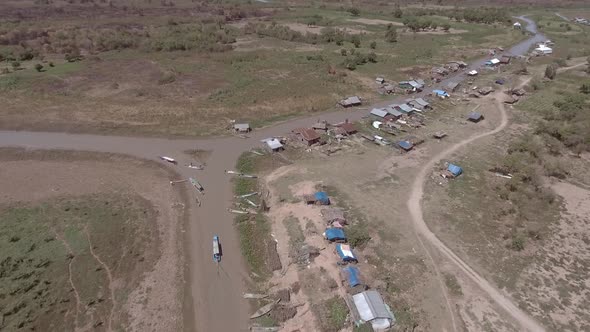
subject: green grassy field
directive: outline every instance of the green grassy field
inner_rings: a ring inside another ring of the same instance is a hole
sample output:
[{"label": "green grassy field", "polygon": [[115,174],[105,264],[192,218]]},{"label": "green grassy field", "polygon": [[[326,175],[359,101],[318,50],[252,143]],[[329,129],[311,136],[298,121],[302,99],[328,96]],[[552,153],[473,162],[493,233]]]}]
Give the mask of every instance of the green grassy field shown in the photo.
[{"label": "green grassy field", "polygon": [[[144,15],[133,15],[120,6],[97,18],[84,19],[75,14],[57,19],[42,17],[17,21],[0,21],[0,38],[6,42],[0,49],[5,73],[0,75],[0,99],[5,107],[0,123],[2,128],[72,131],[125,134],[199,136],[224,133],[229,120],[251,121],[256,128],[297,115],[331,110],[342,97],[353,94],[360,95],[368,102],[379,99],[374,82],[375,76],[384,76],[392,81],[425,76],[430,66],[454,59],[469,60],[480,56],[486,48],[507,46],[525,37],[506,25],[490,25],[450,21],[447,17],[432,15],[422,18],[450,25],[451,31],[404,33],[400,18],[394,18],[388,10],[365,7],[357,18],[339,7],[302,4],[289,9],[283,4],[207,4],[201,11],[215,13],[212,18],[189,19],[181,13],[190,3],[180,2],[173,8],[167,8],[169,15],[156,15],[157,4],[136,6]],[[245,22],[261,22],[301,30],[302,36],[294,40],[286,35],[268,36],[246,33]],[[318,34],[326,27],[349,30],[350,34],[359,33],[360,44],[357,48],[347,37],[339,46],[336,42],[310,41],[306,34]],[[354,72],[346,69],[344,63],[356,60],[357,54],[365,56],[375,52],[376,61],[359,64]],[[394,44],[385,41],[386,25],[372,20],[392,21],[399,36]],[[78,52],[85,56],[80,62],[66,62],[63,55]],[[306,24],[315,16],[318,27],[307,29]],[[20,63],[20,70],[13,70],[14,59]],[[33,68],[40,63],[45,67],[39,73]],[[230,18],[237,14],[247,16],[242,20]],[[82,6],[79,12],[92,10]],[[27,54],[35,57],[29,61]]]},{"label": "green grassy field", "polygon": [[[154,220],[155,216],[148,203],[136,197],[126,197],[97,195],[84,197],[70,197],[35,204],[2,206],[0,212],[1,223],[0,228],[0,309],[3,313],[2,328],[7,330],[73,330],[82,326],[96,326],[105,325],[113,310],[113,328],[124,328],[126,317],[122,305],[126,301],[128,293],[141,278],[143,271],[149,270],[151,262],[157,257],[157,245]],[[117,279],[118,285],[110,283],[110,276]]]}]

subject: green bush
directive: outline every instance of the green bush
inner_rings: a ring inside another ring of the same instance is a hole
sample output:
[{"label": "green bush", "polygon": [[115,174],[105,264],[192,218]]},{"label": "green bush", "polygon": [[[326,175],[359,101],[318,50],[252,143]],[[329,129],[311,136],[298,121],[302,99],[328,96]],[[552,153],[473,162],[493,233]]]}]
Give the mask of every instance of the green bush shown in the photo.
[{"label": "green bush", "polygon": [[360,247],[369,242],[371,238],[365,224],[360,222],[355,222],[346,229],[346,234],[348,238],[348,242],[351,246],[356,247]]},{"label": "green bush", "polygon": [[525,249],[525,244],[526,240],[523,236],[519,234],[515,234],[512,238],[510,248],[517,251],[521,251]]}]

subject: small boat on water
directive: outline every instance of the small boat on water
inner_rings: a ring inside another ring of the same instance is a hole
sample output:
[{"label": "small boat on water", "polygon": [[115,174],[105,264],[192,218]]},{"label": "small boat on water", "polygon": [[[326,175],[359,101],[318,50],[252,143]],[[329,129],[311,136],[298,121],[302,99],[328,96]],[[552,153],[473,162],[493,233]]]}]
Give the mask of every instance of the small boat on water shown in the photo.
[{"label": "small boat on water", "polygon": [[202,185],[195,179],[193,178],[189,178],[189,180],[194,187],[201,193],[204,194],[204,189]]},{"label": "small boat on water", "polygon": [[213,238],[213,258],[214,262],[219,263],[221,260],[222,253],[221,252],[221,248],[219,240],[219,238],[216,234]]},{"label": "small boat on water", "polygon": [[189,168],[199,170],[203,170],[204,168],[204,166],[202,165],[195,165],[192,163],[188,164],[190,165],[185,165]]},{"label": "small boat on water", "polygon": [[174,164],[177,164],[177,161],[175,159],[165,156],[159,156],[160,159],[167,162]]},{"label": "small boat on water", "polygon": [[254,319],[262,316],[266,314],[271,311],[274,305],[279,303],[280,299],[277,300],[272,302],[258,309],[255,313],[250,316],[250,319]]}]

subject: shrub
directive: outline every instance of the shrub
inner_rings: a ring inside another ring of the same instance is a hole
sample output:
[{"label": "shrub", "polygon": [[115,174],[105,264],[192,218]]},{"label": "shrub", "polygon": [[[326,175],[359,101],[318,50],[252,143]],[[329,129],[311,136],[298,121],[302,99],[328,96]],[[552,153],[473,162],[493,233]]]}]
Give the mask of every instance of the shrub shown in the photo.
[{"label": "shrub", "polygon": [[557,71],[555,67],[556,66],[552,64],[548,64],[545,71],[545,77],[551,80],[553,80],[556,76]]},{"label": "shrub", "polygon": [[372,49],[376,49],[377,43],[374,41],[370,43],[370,48]]},{"label": "shrub", "polygon": [[347,11],[354,16],[358,16],[360,15],[360,11],[359,9],[355,7],[352,7],[347,10]]},{"label": "shrub", "polygon": [[385,35],[385,40],[390,43],[397,42],[397,32],[392,25],[390,29],[388,26],[388,28]]},{"label": "shrub", "polygon": [[159,86],[160,85],[163,85],[168,84],[174,82],[176,78],[174,73],[170,71],[166,71],[162,73],[158,81]]},{"label": "shrub", "polygon": [[52,67],[54,67],[55,66],[53,62],[49,62],[49,66]]},{"label": "shrub", "polygon": [[42,68],[43,70],[43,65],[38,63],[39,64],[37,64],[33,67],[39,72],[41,72]]},{"label": "shrub", "polygon": [[580,92],[584,94],[590,94],[590,83],[585,83],[587,84],[582,84],[582,86],[580,88]]},{"label": "shrub", "polygon": [[345,49],[341,49],[340,53],[341,53],[342,56],[347,56],[347,50]]},{"label": "shrub", "polygon": [[395,18],[401,18],[403,15],[403,11],[401,9],[399,4],[396,4],[394,9],[393,13],[392,13]]},{"label": "shrub", "polygon": [[519,234],[515,234],[514,236],[513,234],[512,240],[510,246],[513,250],[520,251],[524,250],[525,246],[525,238],[523,237]]},{"label": "shrub", "polygon": [[359,36],[357,35],[353,35],[351,38],[351,44],[352,42],[355,47],[355,48],[359,48],[361,44],[361,41]]},{"label": "shrub", "polygon": [[369,242],[371,238],[366,227],[363,223],[357,222],[349,226],[346,232],[348,237],[348,241],[351,246],[355,247],[359,247]]},{"label": "shrub", "polygon": [[441,26],[443,30],[448,32],[449,31],[451,27],[449,23],[445,23],[441,25]]},{"label": "shrub", "polygon": [[372,53],[369,53],[367,57],[368,61],[372,63],[376,63],[377,61],[377,56],[374,52],[370,52]]},{"label": "shrub", "polygon": [[19,69],[21,65],[19,61],[14,61],[11,63],[12,67],[16,70]]}]

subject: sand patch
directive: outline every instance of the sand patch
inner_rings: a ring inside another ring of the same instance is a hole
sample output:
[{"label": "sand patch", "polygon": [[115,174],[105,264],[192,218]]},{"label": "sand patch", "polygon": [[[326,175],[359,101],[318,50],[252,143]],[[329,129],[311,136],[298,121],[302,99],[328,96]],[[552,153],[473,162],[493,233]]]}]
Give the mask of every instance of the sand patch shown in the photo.
[{"label": "sand patch", "polygon": [[395,26],[403,26],[403,23],[385,20],[377,19],[358,18],[356,19],[349,19],[348,21],[359,23],[367,25],[386,25],[391,24]]}]

